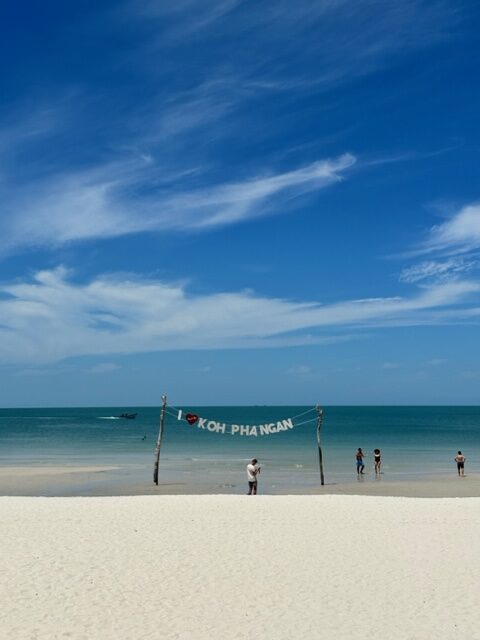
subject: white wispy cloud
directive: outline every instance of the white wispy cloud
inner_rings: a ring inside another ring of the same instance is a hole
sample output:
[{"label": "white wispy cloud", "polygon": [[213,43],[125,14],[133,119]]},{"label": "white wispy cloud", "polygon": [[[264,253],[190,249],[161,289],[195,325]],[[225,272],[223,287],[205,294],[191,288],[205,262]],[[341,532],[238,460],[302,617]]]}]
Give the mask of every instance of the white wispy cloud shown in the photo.
[{"label": "white wispy cloud", "polygon": [[[226,44],[235,43],[234,49],[229,48],[229,66],[242,71],[245,80],[263,90],[313,89],[326,88],[354,77],[365,75],[393,62],[395,58],[416,49],[424,48],[450,37],[459,19],[459,13],[453,4],[444,0],[437,0],[427,3],[423,0],[405,0],[401,3],[378,3],[362,0],[353,3],[346,0],[322,0],[315,2],[300,0],[294,3],[288,0],[273,0],[266,8],[258,3],[247,3],[236,0],[211,0],[204,2],[193,0],[183,0],[178,7],[169,7],[161,0],[152,0],[139,10],[138,3],[128,2],[121,9],[123,19],[157,21],[158,34],[152,29],[150,52],[171,47],[179,48],[179,42],[188,47],[193,37],[198,42],[208,41],[218,53],[220,60]],[[294,69],[290,64],[291,59],[297,62]]]},{"label": "white wispy cloud", "polygon": [[429,366],[434,367],[441,366],[447,363],[447,360],[444,358],[432,358],[426,362],[426,365]]},{"label": "white wispy cloud", "polygon": [[[410,50],[431,45],[447,37],[458,16],[454,8],[445,0],[406,0],[399,5],[378,6],[368,0],[353,3],[342,0],[320,2],[275,0],[266,8],[237,0],[181,0],[175,4],[151,0],[141,4],[128,1],[101,15],[102,30],[113,35],[128,22],[129,45],[114,55],[114,69],[135,69],[148,97],[144,100],[125,93],[119,110],[117,92],[66,91],[62,99],[57,95],[31,115],[12,110],[17,119],[7,118],[0,128],[0,149],[4,141],[11,158],[24,143],[42,138],[42,146],[11,166],[10,179],[0,184],[2,252],[33,246],[54,247],[73,242],[158,230],[206,229],[284,210],[290,198],[306,192],[312,192],[340,180],[355,160],[350,154],[323,160],[279,168],[276,161],[286,149],[277,147],[269,158],[259,150],[258,137],[285,138],[296,128],[288,94],[293,87],[296,97],[374,71]],[[225,141],[244,144],[246,127],[255,134],[255,160],[250,159],[250,174],[236,160],[225,166]],[[267,95],[281,104],[279,124],[257,111],[258,97]],[[201,180],[165,181],[165,173],[187,176],[203,172]],[[52,144],[44,143],[53,127],[61,127],[63,137]],[[196,50],[206,57],[205,65],[196,62]]]},{"label": "white wispy cloud", "polygon": [[407,283],[434,282],[453,280],[477,273],[480,265],[480,205],[476,203],[471,203],[462,207],[442,223],[434,226],[428,232],[424,240],[403,256],[409,258],[429,255],[430,259],[421,261],[404,268],[400,274],[400,280]]},{"label": "white wispy cloud", "polygon": [[400,280],[409,283],[413,283],[429,279],[436,279],[438,280],[448,278],[472,271],[478,264],[478,260],[469,260],[462,257],[453,257],[443,261],[425,261],[403,269],[400,275]]},{"label": "white wispy cloud", "polygon": [[382,369],[389,370],[398,369],[400,366],[400,364],[396,362],[392,362],[388,361],[382,364]]},{"label": "white wispy cloud", "polygon": [[295,375],[299,375],[302,376],[306,375],[310,375],[313,371],[312,367],[308,365],[297,365],[288,369],[287,373]]},{"label": "white wispy cloud", "polygon": [[201,3],[196,0],[178,0],[174,3],[166,3],[159,0],[146,0],[140,5],[129,0],[120,8],[120,14],[128,19],[134,18],[151,20],[155,18],[177,20],[182,22],[186,31],[191,31],[200,30],[207,27],[239,5],[242,0],[203,0]]},{"label": "white wispy cloud", "polygon": [[16,111],[2,118],[0,129],[0,154],[14,154],[28,145],[51,136],[66,125],[66,113],[64,99],[57,97],[56,103],[50,102],[32,109],[31,105],[17,105]]},{"label": "white wispy cloud", "polygon": [[226,133],[220,126],[222,119],[240,107],[245,98],[245,90],[240,82],[231,74],[217,73],[206,79],[201,79],[197,84],[185,89],[173,89],[166,95],[154,98],[142,112],[141,123],[137,123],[139,130],[136,141],[136,145],[144,145],[151,148],[160,142],[165,153],[165,143],[173,144],[179,139],[183,139],[187,145],[191,143],[192,133],[198,132],[203,135],[214,127],[215,135],[220,136]]},{"label": "white wispy cloud", "polygon": [[465,252],[480,248],[480,204],[475,203],[464,206],[454,215],[448,220],[432,228],[428,238],[419,249],[429,253],[435,251]]},{"label": "white wispy cloud", "polygon": [[[140,10],[147,19],[158,18],[171,18],[168,32],[163,35],[172,41],[178,38],[185,38],[206,31],[231,12],[242,3],[242,0],[204,0],[200,2],[196,0],[184,0],[174,3],[167,3],[156,0],[150,0]],[[134,12],[138,17],[138,4],[131,6],[130,15]]]},{"label": "white wispy cloud", "polygon": [[23,190],[22,194],[6,204],[7,214],[0,222],[3,252],[22,246],[59,246],[66,243],[97,238],[105,238],[149,231],[199,229],[231,224],[250,218],[275,212],[272,206],[295,196],[323,188],[342,179],[342,175],[356,160],[351,154],[345,154],[336,159],[319,161],[291,171],[255,177],[241,182],[224,183],[189,191],[161,190],[148,195],[132,197],[128,190],[151,180],[154,169],[147,158],[125,163],[115,163],[100,169],[59,176]]},{"label": "white wispy cloud", "polygon": [[194,193],[175,197],[170,204],[176,211],[185,210],[191,212],[187,226],[200,227],[209,227],[232,223],[261,214],[261,207],[270,199],[279,194],[285,194],[289,197],[322,188],[330,184],[341,180],[341,173],[350,167],[355,163],[355,157],[350,154],[345,154],[334,160],[320,161],[299,169],[271,176],[254,178],[241,183],[235,183],[204,190]]},{"label": "white wispy cloud", "polygon": [[[0,291],[0,362],[40,364],[77,356],[135,353],[168,350],[282,346],[320,342],[331,333],[374,326],[387,326],[401,322],[412,325],[429,322],[443,322],[442,313],[449,313],[448,322],[461,320],[469,306],[473,307],[480,294],[480,284],[473,282],[450,282],[422,290],[418,296],[354,300],[328,305],[311,302],[295,302],[283,299],[262,297],[247,291],[193,296],[182,286],[158,281],[116,276],[99,277],[87,283],[76,284],[64,267],[51,271],[40,271],[29,281],[2,284]],[[455,308],[461,302],[462,309]]]}]

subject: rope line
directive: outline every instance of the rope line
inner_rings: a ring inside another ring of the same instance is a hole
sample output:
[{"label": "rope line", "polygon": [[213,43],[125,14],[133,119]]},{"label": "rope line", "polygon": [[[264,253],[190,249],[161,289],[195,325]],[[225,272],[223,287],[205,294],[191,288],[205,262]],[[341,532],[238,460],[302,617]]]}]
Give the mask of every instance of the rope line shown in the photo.
[{"label": "rope line", "polygon": [[315,417],[308,420],[304,421],[303,421],[299,423],[295,423],[295,425],[296,427],[309,423],[317,421],[317,418]]},{"label": "rope line", "polygon": [[316,410],[316,407],[313,407],[297,415],[292,417],[292,420],[300,417],[306,414]]}]

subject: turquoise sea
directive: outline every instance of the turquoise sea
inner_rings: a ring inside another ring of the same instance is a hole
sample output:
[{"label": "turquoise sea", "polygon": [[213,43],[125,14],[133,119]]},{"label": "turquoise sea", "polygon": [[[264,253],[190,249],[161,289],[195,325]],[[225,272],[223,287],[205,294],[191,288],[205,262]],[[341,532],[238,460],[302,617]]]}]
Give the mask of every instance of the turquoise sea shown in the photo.
[{"label": "turquoise sea", "polygon": [[[93,408],[0,409],[0,464],[8,474],[8,467],[109,466],[116,469],[72,480],[67,489],[62,489],[60,478],[57,487],[50,487],[49,493],[63,494],[116,493],[135,486],[137,492],[152,485],[154,453],[159,421],[159,407],[105,407]],[[327,484],[350,482],[356,479],[354,455],[357,447],[362,447],[366,455],[366,479],[373,481],[373,449],[377,447],[382,450],[383,466],[382,482],[406,479],[419,479],[455,473],[454,457],[458,449],[467,455],[467,472],[480,472],[480,407],[333,407],[324,407],[322,443]],[[160,464],[160,486],[181,492],[198,491],[243,492],[245,481],[245,463],[254,456],[262,464],[261,487],[264,493],[286,492],[290,487],[310,489],[320,484],[314,410],[295,420],[295,429],[261,437],[244,437],[212,433],[176,420],[176,410],[169,407],[166,417]],[[279,407],[258,406],[254,407],[181,407],[185,410],[216,421],[237,424],[263,424],[302,414],[312,407],[285,406]],[[125,411],[138,413],[136,420],[117,419]]]}]

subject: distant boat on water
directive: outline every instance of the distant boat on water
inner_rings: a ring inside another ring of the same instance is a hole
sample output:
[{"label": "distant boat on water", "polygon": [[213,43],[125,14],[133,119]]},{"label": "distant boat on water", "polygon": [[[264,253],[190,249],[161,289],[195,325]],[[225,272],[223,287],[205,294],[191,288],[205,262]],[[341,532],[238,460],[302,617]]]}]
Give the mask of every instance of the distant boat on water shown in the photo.
[{"label": "distant boat on water", "polygon": [[119,418],[128,419],[135,419],[137,415],[137,413],[122,413],[119,417]]}]

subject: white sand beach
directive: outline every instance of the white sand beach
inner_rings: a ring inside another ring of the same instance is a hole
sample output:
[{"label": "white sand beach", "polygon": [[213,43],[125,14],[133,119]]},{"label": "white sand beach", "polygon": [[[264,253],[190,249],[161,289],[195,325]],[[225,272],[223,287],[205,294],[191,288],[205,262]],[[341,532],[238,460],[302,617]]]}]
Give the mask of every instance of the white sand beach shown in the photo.
[{"label": "white sand beach", "polygon": [[383,640],[480,638],[480,541],[480,498],[444,499],[392,498],[363,496],[147,496],[68,498],[0,497],[2,553],[0,558],[1,590],[0,630],[3,637],[11,640],[98,639],[107,640],[174,639],[313,638],[378,638]]}]

